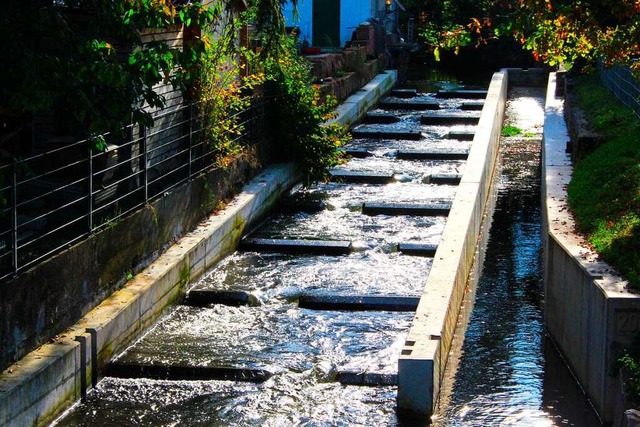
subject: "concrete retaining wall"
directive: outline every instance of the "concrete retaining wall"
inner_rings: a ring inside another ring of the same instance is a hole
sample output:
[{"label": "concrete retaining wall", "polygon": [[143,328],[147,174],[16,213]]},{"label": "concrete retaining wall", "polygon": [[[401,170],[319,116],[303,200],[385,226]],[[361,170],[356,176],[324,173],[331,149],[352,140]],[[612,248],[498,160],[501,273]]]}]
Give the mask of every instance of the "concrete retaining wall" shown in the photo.
[{"label": "concrete retaining wall", "polygon": [[[157,320],[167,307],[181,298],[187,284],[224,256],[234,250],[247,225],[264,214],[278,197],[297,182],[293,165],[279,165],[264,171],[255,178],[221,211],[211,216],[166,251],[154,262],[128,282],[124,288],[115,292],[55,339],[32,352],[0,374],[0,426],[39,426],[48,424],[66,408],[82,397],[87,390],[96,384],[100,373],[112,357],[123,350]],[[377,77],[359,93],[360,100],[350,102],[351,106],[338,116],[339,123],[349,125],[367,110],[360,104],[375,103],[395,82],[395,72],[388,72]]]},{"label": "concrete retaining wall", "polygon": [[545,321],[548,332],[559,349],[604,422],[612,422],[615,403],[616,378],[610,375],[617,356],[616,350],[622,344],[629,344],[640,332],[640,296],[625,291],[625,280],[614,274],[609,266],[599,261],[597,256],[588,248],[584,239],[574,234],[575,223],[568,210],[566,189],[572,174],[571,160],[566,152],[569,136],[563,116],[563,100],[555,96],[556,74],[550,74],[545,111],[542,182],[545,307]]}]

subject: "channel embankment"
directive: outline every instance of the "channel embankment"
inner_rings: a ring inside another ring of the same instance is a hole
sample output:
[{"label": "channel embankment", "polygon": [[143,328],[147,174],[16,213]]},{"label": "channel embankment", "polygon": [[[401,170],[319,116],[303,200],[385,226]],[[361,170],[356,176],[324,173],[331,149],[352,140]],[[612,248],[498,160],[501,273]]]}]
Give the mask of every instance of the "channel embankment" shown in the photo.
[{"label": "channel embankment", "polygon": [[619,276],[589,248],[585,239],[575,233],[575,222],[568,208],[566,188],[571,178],[573,169],[569,151],[570,139],[563,113],[563,98],[556,94],[557,75],[553,72],[549,77],[545,115],[542,176],[543,230],[545,309],[545,322],[548,332],[591,401],[603,422],[610,424],[622,411],[616,410],[616,399],[619,382],[615,376],[611,375],[620,347],[631,343],[640,331],[640,295],[628,292],[625,280]]},{"label": "channel embankment", "polygon": [[[162,254],[158,259],[127,283],[125,287],[110,296],[57,338],[35,350],[0,374],[0,426],[39,426],[48,424],[96,384],[103,369],[113,356],[122,351],[160,317],[166,309],[184,296],[185,285],[196,278],[222,257],[234,250],[245,229],[264,214],[280,195],[296,183],[295,169],[291,164],[273,166],[258,175],[221,211],[213,215]],[[357,120],[395,85],[396,71],[388,71],[377,76],[338,108],[336,121],[344,125],[349,125]]]}]

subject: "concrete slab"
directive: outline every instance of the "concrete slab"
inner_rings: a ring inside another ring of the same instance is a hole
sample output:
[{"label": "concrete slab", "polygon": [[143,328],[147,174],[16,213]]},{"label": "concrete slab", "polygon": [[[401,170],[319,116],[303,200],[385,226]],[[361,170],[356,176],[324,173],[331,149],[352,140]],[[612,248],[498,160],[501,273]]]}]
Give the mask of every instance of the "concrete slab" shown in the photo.
[{"label": "concrete slab", "polygon": [[450,139],[454,139],[464,141],[470,141],[474,139],[475,135],[475,130],[457,130],[453,129],[455,130],[450,130],[446,137],[446,138]]},{"label": "concrete slab", "polygon": [[239,245],[238,250],[244,251],[267,252],[272,252],[321,255],[343,255],[351,253],[353,249],[351,241],[310,240],[295,239],[273,239],[243,238]]},{"label": "concrete slab", "polygon": [[479,111],[483,109],[485,102],[484,100],[480,100],[476,101],[465,101],[461,103],[460,108],[461,110],[466,111]]},{"label": "concrete slab", "polygon": [[398,215],[421,216],[447,216],[451,208],[450,204],[441,203],[427,204],[409,204],[391,203],[365,202],[362,206],[362,213],[366,215]]},{"label": "concrete slab", "polygon": [[170,366],[126,364],[115,361],[108,366],[107,373],[108,376],[118,378],[145,378],[177,381],[184,380],[211,380],[238,381],[260,383],[269,379],[273,374],[266,370],[250,368],[223,367],[209,366]]},{"label": "concrete slab", "polygon": [[437,250],[438,246],[437,244],[422,243],[414,243],[399,243],[397,246],[397,250],[402,253],[406,255],[422,256],[429,257],[434,257]]},{"label": "concrete slab", "polygon": [[418,96],[417,89],[393,89],[390,93],[390,95],[399,98],[412,98]]},{"label": "concrete slab", "polygon": [[396,151],[396,157],[405,160],[466,160],[470,151],[466,150],[403,150],[405,149]]},{"label": "concrete slab", "polygon": [[396,386],[398,382],[398,375],[390,373],[360,372],[355,372],[341,371],[336,374],[336,380],[343,385],[370,386]]},{"label": "concrete slab", "polygon": [[217,304],[232,306],[253,306],[261,304],[256,297],[246,292],[240,291],[221,290],[199,289],[193,289],[187,293],[183,302],[184,305],[196,307],[204,307]]},{"label": "concrete slab", "polygon": [[372,124],[387,124],[396,123],[401,120],[399,116],[393,114],[387,113],[372,112],[368,112],[363,119],[363,123]]},{"label": "concrete slab", "polygon": [[411,130],[378,129],[358,128],[351,131],[352,137],[356,139],[379,139],[402,140],[419,140],[423,138],[421,131],[411,129]]},{"label": "concrete slab", "polygon": [[439,90],[437,93],[437,97],[442,98],[455,98],[478,99],[483,99],[487,96],[488,92],[487,90],[476,90],[461,89],[457,90]]},{"label": "concrete slab", "polygon": [[420,298],[414,297],[388,296],[350,296],[328,295],[302,295],[299,300],[299,307],[315,310],[357,311],[380,311],[403,312],[410,312],[415,311]]},{"label": "concrete slab", "polygon": [[411,110],[415,111],[434,110],[439,110],[440,106],[438,102],[434,101],[403,101],[381,100],[377,106],[382,109],[393,110]]},{"label": "concrete slab", "polygon": [[346,155],[351,157],[358,158],[364,158],[372,156],[374,154],[365,149],[361,148],[346,148],[348,149],[339,150],[341,151]]},{"label": "concrete slab", "polygon": [[375,184],[387,184],[395,181],[395,175],[390,172],[379,172],[357,171],[343,170],[335,169],[330,171],[332,181],[350,183]]},{"label": "concrete slab", "polygon": [[462,178],[462,174],[450,173],[452,174],[443,173],[441,174],[433,174],[429,175],[425,181],[426,183],[438,185],[456,185],[460,184]]},{"label": "concrete slab", "polygon": [[476,125],[479,120],[479,116],[463,115],[459,115],[449,114],[445,115],[441,114],[426,113],[422,114],[420,119],[422,124],[427,125],[449,126],[456,125]]}]

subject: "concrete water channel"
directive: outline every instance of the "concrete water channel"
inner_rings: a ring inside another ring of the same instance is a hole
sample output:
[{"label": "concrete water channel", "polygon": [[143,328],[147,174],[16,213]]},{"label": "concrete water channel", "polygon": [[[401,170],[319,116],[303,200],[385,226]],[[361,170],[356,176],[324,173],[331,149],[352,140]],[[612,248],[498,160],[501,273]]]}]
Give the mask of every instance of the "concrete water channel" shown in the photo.
[{"label": "concrete water channel", "polygon": [[[514,423],[553,425],[557,421],[574,426],[571,416],[526,418],[530,413],[510,393],[478,393],[487,399],[476,418],[464,418],[479,401],[472,399],[486,382],[496,389],[518,387],[509,382],[510,372],[524,381],[517,391],[534,396],[527,403],[542,406],[540,354],[542,332],[538,314],[506,315],[529,325],[516,344],[534,351],[534,362],[517,357],[506,365],[506,378],[486,372],[493,381],[481,380],[487,361],[480,352],[474,364],[458,363],[460,337],[453,339],[458,322],[464,326],[465,310],[459,319],[456,305],[472,306],[465,273],[470,267],[449,267],[464,285],[447,288],[442,275],[432,276],[434,265],[450,262],[444,251],[455,240],[471,241],[460,253],[474,252],[479,220],[464,230],[471,238],[454,238],[461,230],[449,230],[460,219],[450,213],[471,193],[467,158],[483,126],[477,124],[487,91],[461,88],[431,95],[398,89],[367,114],[362,123],[352,129],[354,141],[345,149],[351,160],[332,171],[332,180],[307,189],[295,188],[279,202],[267,218],[244,235],[237,250],[210,269],[190,287],[183,302],[107,366],[106,375],[83,400],[58,421],[57,425],[223,426],[338,425],[363,426],[426,425],[438,394],[444,395],[442,406],[435,408],[439,425],[502,425]],[[524,299],[520,292],[537,293],[526,276],[524,289],[485,303],[495,308],[502,298]],[[516,262],[529,266],[537,248],[526,243]],[[442,369],[453,341],[453,366],[460,366],[460,377]],[[493,166],[479,165],[476,181],[491,180]],[[403,407],[419,417],[408,422],[399,420],[397,407]],[[495,418],[485,415],[504,406],[511,408]],[[448,288],[451,300],[435,300]],[[527,221],[520,228],[519,238],[527,237]],[[435,295],[425,289],[436,280]],[[483,217],[484,207],[470,217]],[[426,342],[413,338],[426,332]],[[437,313],[431,304],[445,305]],[[485,325],[481,317],[471,325]],[[523,266],[525,274],[538,274]],[[479,381],[465,380],[465,374]]]},{"label": "concrete water channel", "polygon": [[59,422],[64,425],[255,425],[395,425],[398,360],[443,231],[472,142],[485,91],[479,90],[419,94],[410,90],[396,90],[351,131],[355,140],[344,149],[352,159],[332,171],[332,180],[306,189],[294,189],[275,209],[267,219],[243,238],[238,251],[227,257],[193,285],[180,305],[109,365],[105,376],[81,404]]}]

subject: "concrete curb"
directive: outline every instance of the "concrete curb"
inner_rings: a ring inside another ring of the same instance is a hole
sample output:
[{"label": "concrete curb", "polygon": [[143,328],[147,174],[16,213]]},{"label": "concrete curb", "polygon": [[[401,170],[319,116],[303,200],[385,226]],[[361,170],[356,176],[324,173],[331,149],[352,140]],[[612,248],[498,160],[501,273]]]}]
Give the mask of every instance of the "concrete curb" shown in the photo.
[{"label": "concrete curb", "polygon": [[616,349],[623,345],[630,344],[640,331],[640,296],[626,291],[624,279],[616,275],[608,265],[599,261],[597,255],[590,250],[582,237],[575,234],[575,222],[568,209],[566,187],[570,181],[573,169],[571,159],[566,152],[569,135],[563,113],[563,100],[555,96],[556,74],[551,73],[548,80],[543,143],[542,176],[543,248],[545,300],[545,323],[549,334],[592,402],[603,422],[611,423],[614,417],[616,378],[609,374],[617,356]]},{"label": "concrete curb", "polygon": [[[274,166],[254,178],[224,210],[211,216],[200,226],[171,247],[155,262],[135,277],[122,289],[113,294],[52,343],[43,345],[0,374],[0,426],[39,426],[49,424],[67,408],[85,395],[87,390],[97,384],[99,374],[114,355],[123,350],[159,318],[166,308],[183,296],[187,284],[226,255],[234,250],[247,225],[264,214],[281,195],[296,183],[295,168],[290,164]],[[345,101],[338,109],[338,117],[331,122],[348,126],[355,122],[395,84],[396,74],[394,70],[377,76],[359,92]]]},{"label": "concrete curb", "polygon": [[448,218],[411,327],[400,355],[398,370],[398,409],[403,415],[416,416],[423,419],[432,413],[438,397],[446,360],[453,338],[460,306],[469,275],[473,264],[477,241],[486,205],[489,198],[492,178],[496,162],[507,93],[508,71],[502,70],[493,76],[461,181],[456,193]]}]

